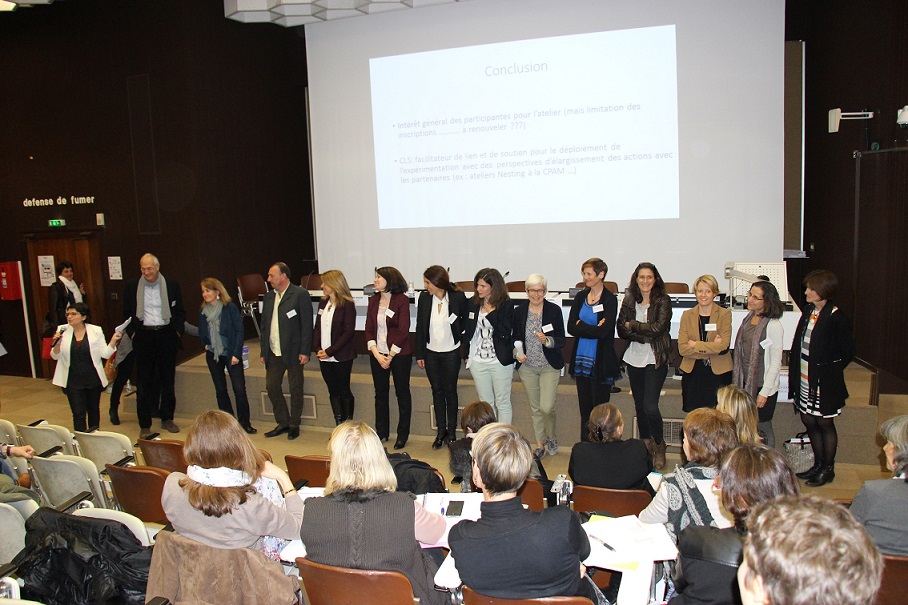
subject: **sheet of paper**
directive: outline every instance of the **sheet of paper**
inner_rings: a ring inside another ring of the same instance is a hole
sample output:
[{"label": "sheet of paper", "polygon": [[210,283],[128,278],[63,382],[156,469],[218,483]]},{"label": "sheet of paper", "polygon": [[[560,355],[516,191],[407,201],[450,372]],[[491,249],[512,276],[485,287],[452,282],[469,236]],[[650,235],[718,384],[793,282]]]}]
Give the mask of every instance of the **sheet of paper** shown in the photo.
[{"label": "sheet of paper", "polygon": [[131,317],[128,317],[123,323],[119,325],[115,328],[115,332],[123,332],[127,326],[131,323]]}]

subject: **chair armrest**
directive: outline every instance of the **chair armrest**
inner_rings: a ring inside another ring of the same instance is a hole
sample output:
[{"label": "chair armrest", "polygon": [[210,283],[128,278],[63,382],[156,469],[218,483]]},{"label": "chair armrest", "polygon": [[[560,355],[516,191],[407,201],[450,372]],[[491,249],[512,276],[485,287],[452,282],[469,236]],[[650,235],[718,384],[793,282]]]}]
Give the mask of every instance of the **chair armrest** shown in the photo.
[{"label": "chair armrest", "polygon": [[299,490],[308,486],[309,482],[308,479],[303,478],[297,481],[298,482],[293,483],[294,489]]},{"label": "chair armrest", "polygon": [[155,597],[145,604],[147,605],[171,605],[171,601],[163,597]]},{"label": "chair armrest", "polygon": [[72,498],[68,501],[54,508],[57,512],[63,512],[75,506],[83,501],[91,501],[94,497],[92,493],[88,491],[83,491]]},{"label": "chair armrest", "polygon": [[33,427],[37,426],[45,422],[45,420],[44,419],[40,419],[38,420],[37,420],[28,424],[28,426]]},{"label": "chair armrest", "polygon": [[38,454],[38,456],[43,458],[47,458],[58,452],[62,451],[62,446],[55,446],[42,453]]},{"label": "chair armrest", "polygon": [[18,566],[11,563],[0,565],[0,578],[4,578],[12,575],[17,572]]}]

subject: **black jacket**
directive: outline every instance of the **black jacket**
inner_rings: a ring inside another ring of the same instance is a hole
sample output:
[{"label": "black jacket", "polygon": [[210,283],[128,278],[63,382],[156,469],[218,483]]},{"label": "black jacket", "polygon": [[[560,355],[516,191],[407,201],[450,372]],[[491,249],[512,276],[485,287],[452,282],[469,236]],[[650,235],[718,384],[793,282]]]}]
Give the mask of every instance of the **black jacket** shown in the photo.
[{"label": "black jacket", "polygon": [[[312,350],[313,324],[313,309],[308,291],[290,283],[284,293],[278,308],[278,318],[281,358],[286,367],[300,366],[299,355],[311,356]],[[277,293],[271,289],[264,298],[261,320],[261,357],[267,360],[272,353],[270,349],[270,334],[272,317]]]},{"label": "black jacket", "polygon": [[[559,370],[564,367],[564,360],[562,354],[562,349],[566,343],[563,315],[558,305],[546,300],[543,305],[542,316],[542,326],[552,325],[552,332],[546,332],[547,336],[552,338],[554,342],[553,347],[543,347],[543,353],[550,366]],[[515,303],[514,310],[514,321],[513,336],[514,340],[526,341],[526,325],[528,317],[529,300],[522,300]],[[517,368],[521,364],[517,362]]]},{"label": "black jacket", "polygon": [[617,378],[620,374],[618,361],[614,346],[615,323],[618,310],[617,296],[604,288],[600,300],[603,309],[597,313],[597,320],[606,319],[602,326],[594,326],[582,322],[578,323],[580,311],[589,292],[589,288],[585,288],[576,295],[570,311],[567,329],[568,333],[576,338],[570,365],[570,374],[574,375],[578,338],[597,339],[596,362],[596,378],[598,382],[605,383],[607,379]]},{"label": "black jacket", "polygon": [[[636,317],[636,302],[631,294],[627,294],[622,303],[618,318],[617,331],[620,337],[630,341],[650,344],[654,353],[656,367],[660,367],[667,362],[671,351],[671,343],[670,328],[672,313],[671,298],[667,295],[651,299],[646,322],[637,322]],[[630,323],[630,327],[626,327],[625,323]]]},{"label": "black jacket", "polygon": [[[507,299],[497,308],[486,316],[493,329],[493,340],[496,356],[501,364],[506,366],[514,363],[513,351],[514,341],[513,333],[514,321],[514,301]],[[475,332],[479,316],[480,306],[474,303],[468,303],[468,311],[464,336],[467,343],[471,341]],[[465,355],[469,355],[469,347],[465,347]]]},{"label": "black jacket", "polygon": [[[814,393],[819,386],[821,393],[819,404],[822,414],[832,414],[845,405],[845,401],[849,396],[844,378],[844,369],[851,361],[856,353],[850,320],[828,300],[820,313],[811,335],[808,365],[809,388]],[[802,342],[814,305],[808,303],[804,309],[793,339],[791,347],[789,376],[790,384],[789,395],[795,402],[799,401],[801,394],[801,374],[799,368]]]},{"label": "black jacket", "polygon": [[[429,335],[431,315],[434,296],[426,292],[419,296],[417,307],[417,317],[415,335],[415,355],[417,360],[425,360],[430,335]],[[449,312],[457,317],[450,325],[454,342],[459,345],[462,340],[464,329],[467,319],[469,305],[463,292],[459,291],[448,291]]]},{"label": "black jacket", "polygon": [[669,601],[669,605],[727,605],[740,604],[741,600],[736,577],[738,568],[741,562],[744,534],[735,528],[720,529],[706,526],[689,526],[680,533],[678,546],[679,554],[673,574],[673,578],[677,594]]}]

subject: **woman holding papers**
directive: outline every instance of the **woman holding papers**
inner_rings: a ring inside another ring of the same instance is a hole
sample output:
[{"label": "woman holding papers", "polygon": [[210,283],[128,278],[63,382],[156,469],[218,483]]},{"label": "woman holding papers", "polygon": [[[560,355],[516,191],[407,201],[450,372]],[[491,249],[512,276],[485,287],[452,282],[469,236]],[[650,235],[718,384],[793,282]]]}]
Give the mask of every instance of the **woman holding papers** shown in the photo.
[{"label": "woman holding papers", "polygon": [[105,343],[103,331],[100,326],[86,323],[90,312],[89,307],[84,303],[80,302],[67,307],[65,314],[67,325],[59,327],[55,334],[51,354],[53,359],[58,360],[52,383],[64,389],[72,412],[74,430],[83,432],[96,429],[100,426],[100,395],[108,382],[103,366],[103,359],[108,359],[116,353],[116,345],[122,336],[122,332],[115,332],[109,342]]},{"label": "woman holding papers", "polygon": [[493,268],[485,268],[478,271],[474,278],[474,296],[469,307],[465,330],[465,339],[470,343],[466,366],[472,375],[479,398],[490,403],[494,408],[499,422],[510,423],[512,417],[511,390],[513,375],[513,304],[508,295],[504,280],[499,271]]},{"label": "woman holding papers", "polygon": [[413,348],[409,337],[410,319],[410,307],[406,281],[398,269],[387,266],[376,268],[374,282],[376,293],[369,298],[365,327],[366,346],[371,355],[370,362],[375,394],[375,428],[381,440],[388,440],[390,432],[389,405],[390,381],[393,376],[399,414],[394,450],[404,448],[409,437],[412,405],[410,382]]},{"label": "woman holding papers", "polygon": [[566,343],[562,311],[559,306],[545,299],[548,284],[543,276],[532,273],[525,282],[528,301],[521,301],[515,306],[514,317],[515,352],[517,371],[524,386],[530,405],[536,442],[534,457],[539,458],[546,454],[552,456],[558,453],[555,406],[557,389],[564,364],[561,350]]},{"label": "woman holding papers", "polygon": [[700,407],[715,407],[717,403],[717,389],[732,382],[733,361],[729,348],[731,343],[732,323],[731,311],[713,302],[719,290],[716,278],[711,275],[702,275],[693,283],[698,305],[683,312],[680,323],[678,338],[678,346],[681,357],[683,411],[688,412]]},{"label": "woman holding papers", "polygon": [[606,289],[603,281],[608,271],[608,265],[600,258],[590,258],[582,264],[581,271],[585,288],[576,295],[570,311],[567,328],[568,333],[575,337],[569,372],[575,379],[580,411],[580,441],[588,440],[588,422],[592,409],[599,404],[609,402],[612,386],[621,373],[614,347],[615,323],[618,310],[617,297]]},{"label": "woman holding papers", "polygon": [[231,297],[220,280],[213,278],[206,278],[201,281],[201,296],[203,300],[200,308],[198,322],[199,337],[206,351],[205,358],[214,384],[218,408],[227,413],[233,415],[233,409],[227,388],[227,380],[225,370],[230,380],[236,402],[236,411],[240,424],[248,434],[254,434],[258,431],[251,425],[242,354],[244,339],[244,332],[240,310],[235,304],[231,304]]},{"label": "woman holding papers", "polygon": [[426,269],[423,275],[426,293],[421,295],[418,300],[415,345],[417,365],[425,369],[432,391],[437,433],[431,448],[438,449],[445,443],[455,442],[458,410],[457,382],[461,365],[461,342],[468,311],[466,297],[450,280],[447,270],[438,264]]},{"label": "woman holding papers", "polygon": [[678,546],[679,556],[673,572],[675,596],[670,599],[669,605],[718,605],[738,603],[736,575],[739,567],[749,511],[759,504],[780,496],[798,496],[798,483],[782,454],[765,446],[751,443],[736,448],[723,461],[715,486],[720,491],[722,504],[734,517],[734,527],[724,529],[691,525],[681,532]]},{"label": "woman holding papers", "polygon": [[320,302],[314,327],[313,342],[316,344],[320,370],[329,392],[329,398],[336,425],[353,418],[355,400],[350,387],[350,381],[353,361],[356,356],[353,341],[356,319],[356,311],[353,298],[343,272],[336,270],[328,270],[321,275],[321,288],[324,295]]},{"label": "woman holding papers", "polygon": [[618,336],[630,342],[623,358],[633,394],[640,437],[652,452],[655,469],[664,469],[666,446],[663,435],[663,422],[659,407],[659,397],[668,371],[668,357],[671,346],[671,341],[669,332],[672,314],[671,300],[665,291],[665,285],[656,267],[652,263],[644,262],[638,265],[632,276],[620,310],[617,325]]},{"label": "woman holding papers", "polygon": [[767,281],[758,281],[751,286],[747,300],[748,313],[737,332],[735,346],[733,382],[751,394],[758,408],[758,428],[768,446],[775,447],[775,438],[772,423],[779,390],[784,331],[780,320],[785,310],[774,285]]},{"label": "woman holding papers", "polygon": [[675,472],[665,476],[652,502],[639,514],[641,522],[665,524],[673,540],[677,541],[677,537],[683,528],[689,525],[705,525],[723,528],[733,525],[730,516],[722,510],[716,493],[713,489],[713,482],[718,472],[718,467],[724,456],[738,445],[737,429],[734,420],[729,416],[712,408],[700,408],[688,414],[683,423],[684,441],[683,449],[688,461],[685,465],[675,468]]},{"label": "woman holding papers", "polygon": [[351,568],[399,571],[407,577],[415,595],[425,605],[444,605],[447,593],[434,591],[434,576],[438,567],[418,543],[435,544],[443,535],[446,528],[445,519],[440,515],[427,511],[407,493],[396,491],[397,479],[376,433],[363,422],[347,421],[335,428],[330,440],[331,464],[323,498],[308,498],[300,535],[307,552],[307,558],[322,564]]}]

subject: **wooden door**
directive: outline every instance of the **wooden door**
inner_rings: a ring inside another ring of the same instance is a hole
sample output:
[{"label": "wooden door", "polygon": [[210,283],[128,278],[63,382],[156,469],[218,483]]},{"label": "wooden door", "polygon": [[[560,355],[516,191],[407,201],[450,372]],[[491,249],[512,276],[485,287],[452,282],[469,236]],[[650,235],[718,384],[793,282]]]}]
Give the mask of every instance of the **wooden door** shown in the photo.
[{"label": "wooden door", "polygon": [[106,296],[104,289],[104,276],[107,268],[102,262],[100,247],[99,234],[91,232],[60,232],[44,234],[30,234],[26,236],[27,246],[27,257],[23,264],[30,278],[30,313],[42,377],[51,378],[55,361],[40,359],[42,326],[48,310],[48,287],[42,286],[38,260],[38,256],[54,256],[54,265],[65,260],[71,262],[74,267],[74,279],[76,283],[85,285],[86,293],[84,300],[91,312],[89,322],[101,326],[108,335],[111,327],[107,325]]}]

